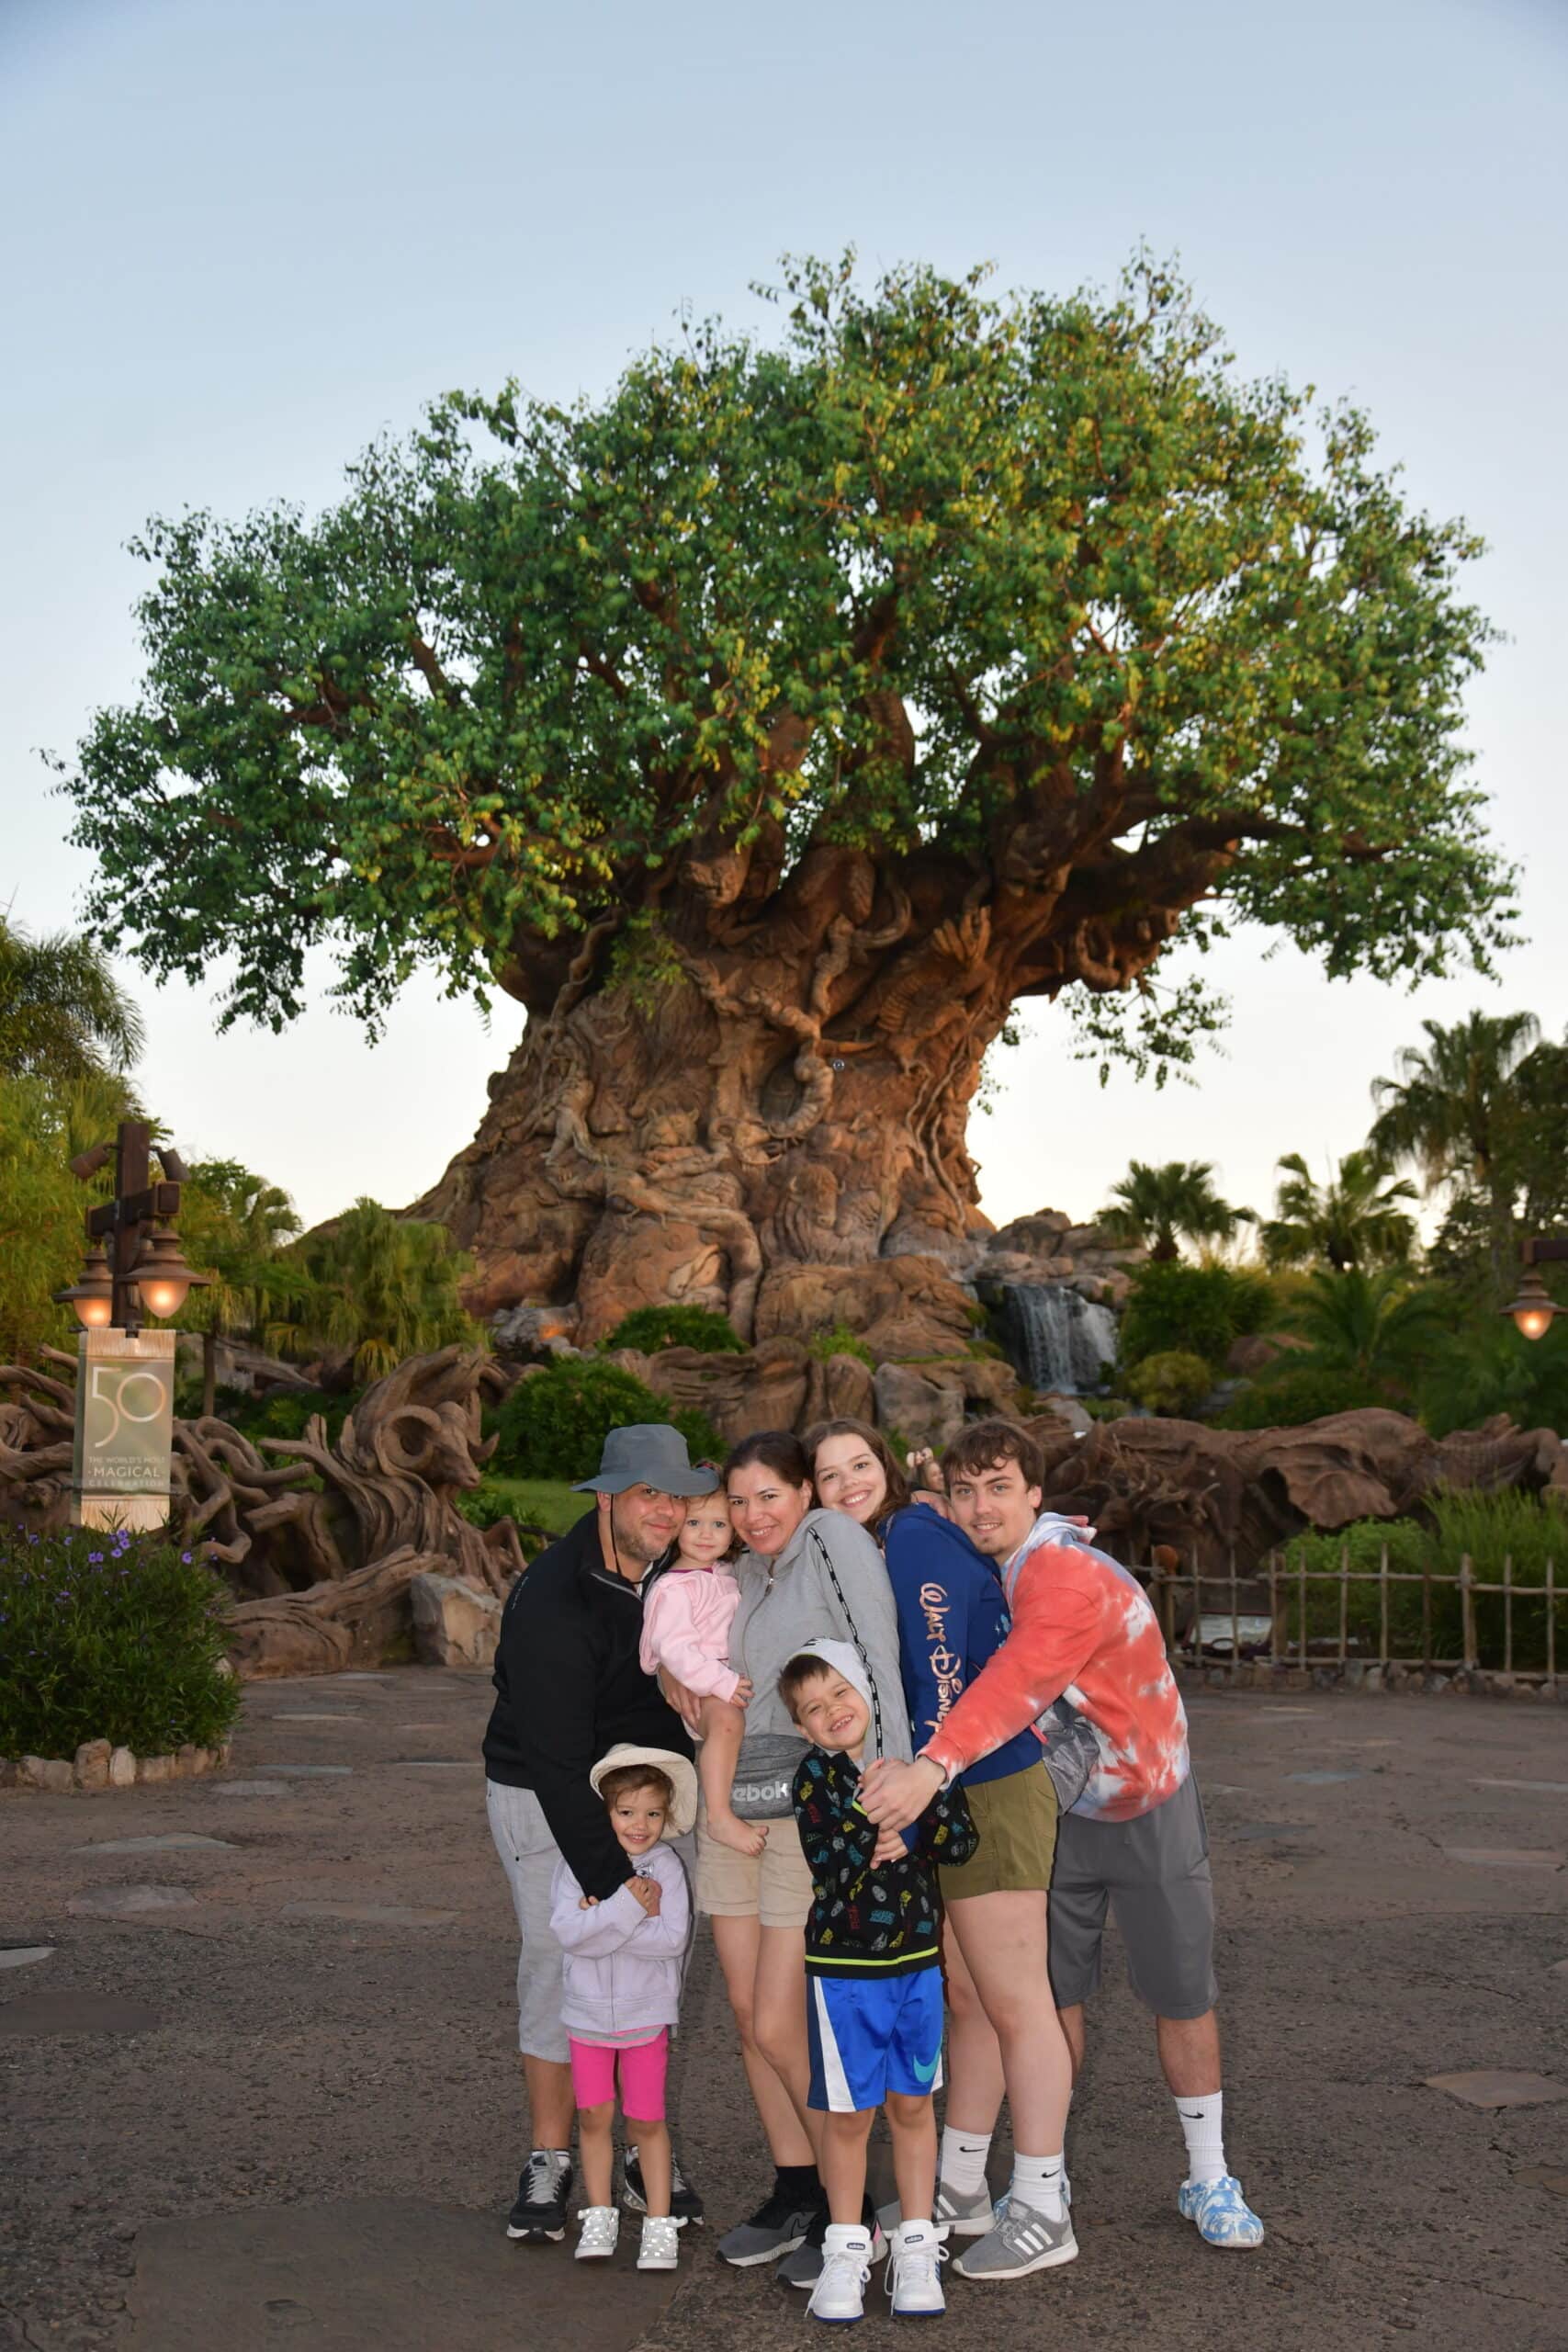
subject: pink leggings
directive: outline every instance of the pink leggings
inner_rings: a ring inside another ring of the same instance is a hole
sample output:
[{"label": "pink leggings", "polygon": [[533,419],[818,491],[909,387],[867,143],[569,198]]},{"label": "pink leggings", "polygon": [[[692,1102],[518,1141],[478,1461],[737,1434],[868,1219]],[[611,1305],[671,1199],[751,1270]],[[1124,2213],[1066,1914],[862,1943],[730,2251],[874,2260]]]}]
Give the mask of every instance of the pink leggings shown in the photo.
[{"label": "pink leggings", "polygon": [[569,2035],[569,2042],[574,2100],[581,2110],[614,2101],[618,2061],[622,2115],[639,2122],[665,2120],[665,2088],[669,2047],[669,2030],[667,2027],[648,2041],[626,2047],[588,2042]]}]

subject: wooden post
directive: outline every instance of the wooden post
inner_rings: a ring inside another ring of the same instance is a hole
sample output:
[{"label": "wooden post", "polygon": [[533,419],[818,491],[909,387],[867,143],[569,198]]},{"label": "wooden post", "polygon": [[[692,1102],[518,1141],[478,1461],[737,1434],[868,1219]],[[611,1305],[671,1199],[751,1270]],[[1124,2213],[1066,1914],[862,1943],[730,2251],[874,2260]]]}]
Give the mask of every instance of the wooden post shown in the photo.
[{"label": "wooden post", "polygon": [[1175,1578],[1156,1563],[1154,1568],[1156,1611],[1168,1657],[1173,1652],[1175,1645],[1174,1621],[1174,1595]]},{"label": "wooden post", "polygon": [[1432,1651],[1432,1608],[1431,1577],[1429,1556],[1424,1554],[1422,1565],[1422,1663],[1424,1671],[1430,1671]]},{"label": "wooden post", "polygon": [[1307,1637],[1307,1574],[1304,1550],[1298,1553],[1298,1581],[1300,1618],[1299,1628],[1299,1662],[1302,1669],[1305,1671],[1308,1662]]},{"label": "wooden post", "polygon": [[1459,1574],[1460,1593],[1461,1609],[1461,1640],[1463,1665],[1466,1671],[1473,1671],[1479,1664],[1476,1636],[1472,1566],[1468,1553],[1461,1558]]},{"label": "wooden post", "polygon": [[1554,1562],[1550,1555],[1545,1566],[1546,1635],[1546,1671],[1549,1683],[1554,1685],[1556,1677],[1555,1656],[1555,1612]]},{"label": "wooden post", "polygon": [[1390,1661],[1390,1612],[1388,1545],[1385,1541],[1381,1547],[1380,1576],[1380,1662],[1385,1670]]},{"label": "wooden post", "polygon": [[1504,1645],[1504,1672],[1511,1675],[1513,1668],[1513,1587],[1511,1554],[1506,1554],[1504,1566],[1504,1593],[1505,1613]]},{"label": "wooden post", "polygon": [[1239,1668],[1239,1615],[1237,1580],[1235,1551],[1233,1546],[1229,1553],[1229,1576],[1231,1604],[1232,1637],[1231,1665],[1233,1680]]},{"label": "wooden post", "polygon": [[1279,1586],[1279,1562],[1277,1553],[1271,1551],[1268,1556],[1267,1564],[1269,1606],[1270,1664],[1277,1667],[1282,1659],[1284,1646],[1283,1629],[1280,1618],[1280,1600]]},{"label": "wooden post", "polygon": [[1338,1634],[1338,1661],[1342,1670],[1348,1659],[1348,1612],[1349,1569],[1348,1541],[1342,1543],[1340,1570]]}]

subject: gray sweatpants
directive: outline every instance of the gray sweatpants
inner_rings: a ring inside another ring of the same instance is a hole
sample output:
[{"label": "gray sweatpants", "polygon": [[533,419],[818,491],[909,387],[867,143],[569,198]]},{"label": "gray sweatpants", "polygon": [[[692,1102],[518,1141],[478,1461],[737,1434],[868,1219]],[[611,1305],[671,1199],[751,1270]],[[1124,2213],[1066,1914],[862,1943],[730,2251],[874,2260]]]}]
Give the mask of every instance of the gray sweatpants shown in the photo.
[{"label": "gray sweatpants", "polygon": [[[569,2039],[561,2021],[563,1953],[550,1928],[550,1889],[560,1854],[534,1792],[486,1780],[487,1812],[491,1836],[508,1879],[520,1936],[516,1985],[519,2020],[518,2047],[524,2054],[563,2064],[570,2061]],[[694,1867],[694,1838],[690,1835],[667,1840],[692,1877]]]}]

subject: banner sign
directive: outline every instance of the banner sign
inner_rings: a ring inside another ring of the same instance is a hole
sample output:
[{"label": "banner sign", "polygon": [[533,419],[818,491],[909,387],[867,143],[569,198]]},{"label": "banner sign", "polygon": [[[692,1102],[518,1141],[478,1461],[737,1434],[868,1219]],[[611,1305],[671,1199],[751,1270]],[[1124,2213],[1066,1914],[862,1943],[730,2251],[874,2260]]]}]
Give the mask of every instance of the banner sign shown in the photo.
[{"label": "banner sign", "polygon": [[75,1487],[81,1496],[165,1496],[169,1494],[175,1336],[171,1332],[148,1332],[131,1340],[113,1329],[85,1333],[80,1343],[76,1400]]}]

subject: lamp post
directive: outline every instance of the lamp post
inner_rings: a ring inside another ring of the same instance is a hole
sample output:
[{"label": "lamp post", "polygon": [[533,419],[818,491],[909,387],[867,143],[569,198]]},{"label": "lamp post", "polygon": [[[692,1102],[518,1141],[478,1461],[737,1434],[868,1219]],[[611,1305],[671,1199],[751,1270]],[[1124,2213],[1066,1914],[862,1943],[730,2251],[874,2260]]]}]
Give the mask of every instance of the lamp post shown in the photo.
[{"label": "lamp post", "polygon": [[[78,1525],[163,1526],[168,1516],[175,1334],[142,1329],[143,1315],[161,1321],[177,1313],[190,1289],[209,1281],[186,1264],[174,1227],[186,1170],[171,1145],[153,1146],[146,1121],[121,1121],[114,1145],[100,1144],[71,1162],[73,1174],[85,1182],[114,1155],[115,1196],[85,1216],[88,1251],[78,1283],[53,1295],[72,1306],[81,1326],[73,1473],[73,1518]],[[152,1182],[151,1159],[155,1149],[163,1173]]]},{"label": "lamp post", "polygon": [[1523,1247],[1520,1288],[1516,1299],[1499,1311],[1511,1317],[1521,1334],[1532,1342],[1544,1336],[1555,1316],[1564,1311],[1550,1295],[1537,1268],[1541,1261],[1568,1261],[1568,1234],[1529,1238]]}]

